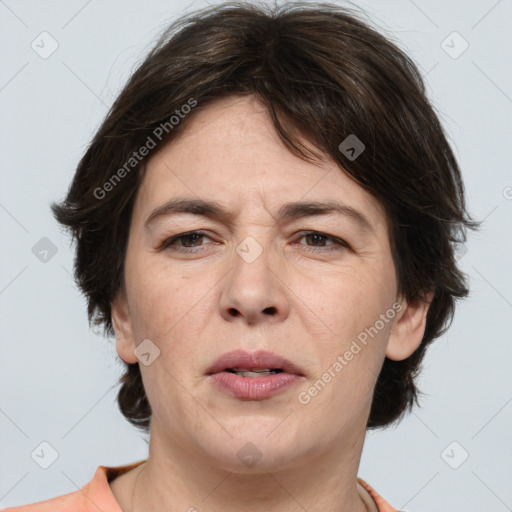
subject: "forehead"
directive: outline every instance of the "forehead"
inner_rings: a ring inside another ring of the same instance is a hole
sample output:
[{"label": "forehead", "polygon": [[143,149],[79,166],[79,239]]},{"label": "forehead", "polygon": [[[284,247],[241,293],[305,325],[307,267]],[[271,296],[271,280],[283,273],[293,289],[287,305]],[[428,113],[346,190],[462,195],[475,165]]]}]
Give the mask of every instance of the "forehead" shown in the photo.
[{"label": "forehead", "polygon": [[335,161],[325,154],[323,162],[313,163],[302,160],[288,149],[278,135],[267,109],[253,96],[242,97],[231,97],[216,101],[202,108],[198,106],[181,133],[149,159],[136,203],[136,210],[147,219],[153,209],[173,199],[186,197],[214,201],[225,206],[236,214],[246,210],[254,212],[255,217],[261,215],[261,208],[273,214],[281,210],[284,203],[297,202],[337,202],[362,212],[376,230],[385,228],[386,222],[383,210],[375,199],[344,172]]}]

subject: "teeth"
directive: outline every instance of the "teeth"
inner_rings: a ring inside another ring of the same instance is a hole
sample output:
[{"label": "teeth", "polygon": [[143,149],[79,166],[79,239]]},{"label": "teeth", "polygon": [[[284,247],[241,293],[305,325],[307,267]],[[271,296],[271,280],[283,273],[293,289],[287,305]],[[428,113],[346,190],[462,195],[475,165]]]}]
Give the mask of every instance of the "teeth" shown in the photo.
[{"label": "teeth", "polygon": [[[250,371],[254,372],[261,372],[276,371],[276,369],[262,369],[256,368],[258,369],[254,369],[250,370]],[[229,370],[232,370],[236,372],[241,371],[249,371],[249,370],[248,370],[241,368],[233,368]]]},{"label": "teeth", "polygon": [[255,377],[268,376],[273,375],[277,373],[277,371],[270,370],[268,371],[260,371],[256,372],[248,371],[235,371],[234,373],[239,376],[246,377]]},{"label": "teeth", "polygon": [[255,369],[251,371],[234,368],[235,369],[230,369],[226,370],[239,376],[246,377],[255,377],[268,376],[276,374],[282,371],[278,369]]}]

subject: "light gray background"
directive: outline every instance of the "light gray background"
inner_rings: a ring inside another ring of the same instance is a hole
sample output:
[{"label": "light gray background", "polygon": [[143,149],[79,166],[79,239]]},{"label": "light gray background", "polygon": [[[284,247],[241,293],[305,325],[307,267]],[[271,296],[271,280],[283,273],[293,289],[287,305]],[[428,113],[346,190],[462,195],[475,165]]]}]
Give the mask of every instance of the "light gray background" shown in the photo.
[{"label": "light gray background", "polygon": [[[150,1],[5,1],[0,1],[0,49],[1,165],[0,214],[1,230],[0,273],[1,349],[0,368],[0,508],[23,504],[74,491],[89,481],[98,465],[124,465],[147,457],[147,440],[124,420],[115,403],[121,369],[113,343],[88,329],[85,304],[71,278],[73,255],[68,237],[61,232],[49,209],[49,201],[62,199],[82,153],[123,84],[161,30],[172,19],[205,3]],[[463,170],[471,213],[485,221],[482,231],[470,237],[467,253],[462,255],[461,264],[470,277],[472,296],[460,305],[450,332],[429,349],[419,384],[425,394],[421,405],[397,427],[367,435],[359,474],[394,506],[413,512],[453,510],[471,512],[512,510],[512,453],[511,430],[512,408],[510,320],[512,316],[511,234],[512,178],[510,163],[512,102],[511,39],[512,4],[511,0],[452,1],[388,0],[376,2],[356,1],[388,35],[393,35],[423,70],[432,99],[447,130]],[[58,452],[58,458],[46,471],[36,464],[30,454],[45,440]],[[45,30],[58,42],[58,49],[45,60],[30,45]],[[44,264],[31,251],[42,237],[50,238],[58,252]],[[463,41],[450,33],[457,31],[470,47],[456,59]],[[450,467],[461,462],[464,449],[470,456],[457,470]]]}]

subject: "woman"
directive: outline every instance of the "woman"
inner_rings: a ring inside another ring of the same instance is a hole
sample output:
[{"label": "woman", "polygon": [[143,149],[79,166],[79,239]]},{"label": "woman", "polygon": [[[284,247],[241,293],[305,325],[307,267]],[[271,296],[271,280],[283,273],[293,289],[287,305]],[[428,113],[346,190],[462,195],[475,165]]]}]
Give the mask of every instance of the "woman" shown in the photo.
[{"label": "woman", "polygon": [[478,226],[467,214],[460,170],[428,99],[418,70],[403,52],[351,12],[338,6],[306,2],[273,8],[240,3],[217,6],[192,14],[171,26],[128,81],[80,162],[66,199],[52,207],[57,220],[71,231],[78,245],[74,276],[88,299],[89,319],[116,337],[117,352],[127,366],[117,402],[128,421],[151,434],[148,458],[125,467],[98,467],[93,479],[79,491],[31,505],[9,508],[9,512],[88,510],[135,512],[155,510],[291,511],[390,512],[397,511],[357,474],[366,431],[398,422],[416,401],[415,377],[428,345],[448,328],[456,299],[468,295],[467,283],[454,258],[454,243],[465,241],[465,230]]}]

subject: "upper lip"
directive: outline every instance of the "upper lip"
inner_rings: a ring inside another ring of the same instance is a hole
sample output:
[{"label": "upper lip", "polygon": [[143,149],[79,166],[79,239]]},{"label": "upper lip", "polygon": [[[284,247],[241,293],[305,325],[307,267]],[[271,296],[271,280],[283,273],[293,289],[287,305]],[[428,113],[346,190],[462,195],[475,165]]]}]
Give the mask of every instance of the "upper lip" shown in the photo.
[{"label": "upper lip", "polygon": [[237,368],[249,370],[254,369],[280,369],[286,373],[295,374],[303,376],[303,374],[299,367],[282,356],[267,351],[261,350],[250,352],[242,350],[235,350],[226,353],[219,357],[207,370],[207,374],[211,375],[228,369]]}]

